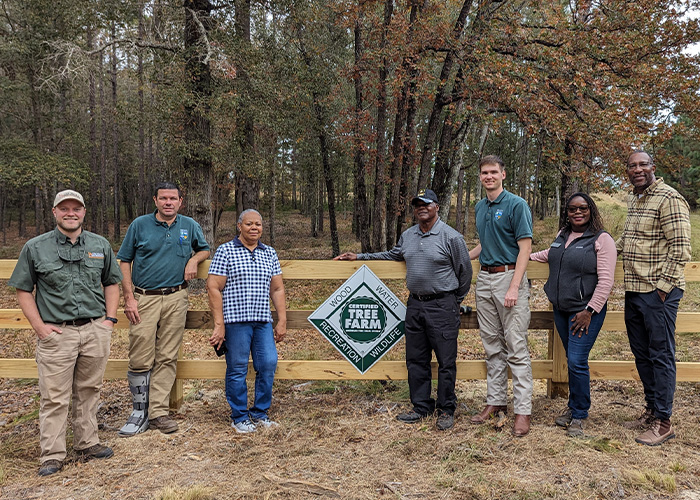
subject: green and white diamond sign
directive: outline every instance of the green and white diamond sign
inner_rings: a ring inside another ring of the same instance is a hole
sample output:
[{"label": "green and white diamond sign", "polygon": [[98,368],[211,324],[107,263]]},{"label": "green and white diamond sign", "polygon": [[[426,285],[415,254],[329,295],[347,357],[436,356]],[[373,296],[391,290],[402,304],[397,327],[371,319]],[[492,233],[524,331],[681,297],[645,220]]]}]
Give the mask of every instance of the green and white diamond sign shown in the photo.
[{"label": "green and white diamond sign", "polygon": [[405,306],[393,293],[367,266],[363,265],[316,310],[307,318],[312,324],[360,373],[364,373],[388,352],[404,335]]}]

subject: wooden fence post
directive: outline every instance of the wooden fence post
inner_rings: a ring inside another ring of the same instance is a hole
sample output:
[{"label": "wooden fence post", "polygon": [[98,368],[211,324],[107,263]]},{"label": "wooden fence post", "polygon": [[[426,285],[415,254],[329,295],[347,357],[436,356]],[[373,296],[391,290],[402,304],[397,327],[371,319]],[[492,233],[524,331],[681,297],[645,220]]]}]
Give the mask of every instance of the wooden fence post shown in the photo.
[{"label": "wooden fence post", "polygon": [[[548,330],[548,359],[552,359],[552,378],[548,380],[547,393],[549,398],[561,397],[568,398],[568,367],[566,353],[562,342],[556,329],[556,325],[552,318],[552,328]],[[552,310],[552,306],[550,302],[548,310]]]}]

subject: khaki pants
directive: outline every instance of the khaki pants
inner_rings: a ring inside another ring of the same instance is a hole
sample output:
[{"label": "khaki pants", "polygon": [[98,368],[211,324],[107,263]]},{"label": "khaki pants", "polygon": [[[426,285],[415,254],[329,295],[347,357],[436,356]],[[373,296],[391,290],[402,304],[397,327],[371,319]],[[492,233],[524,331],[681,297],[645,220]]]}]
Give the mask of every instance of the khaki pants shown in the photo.
[{"label": "khaki pants", "polygon": [[148,418],[152,419],[169,414],[169,394],[175,380],[178,352],[182,341],[188,307],[188,295],[186,289],[167,295],[149,295],[135,294],[141,322],[130,327],[129,370],[135,372],[144,372],[151,371]]},{"label": "khaki pants", "polygon": [[533,384],[530,356],[527,341],[530,318],[529,300],[529,288],[526,274],[520,285],[517,303],[514,307],[508,308],[504,306],[505,296],[515,271],[509,271],[491,274],[485,271],[480,271],[477,278],[476,297],[477,317],[479,322],[481,339],[486,353],[487,377],[487,404],[497,406],[507,406],[508,367],[511,369],[513,382],[514,414],[530,415]]},{"label": "khaki pants", "polygon": [[53,333],[43,340],[38,340],[36,355],[39,376],[40,404],[39,420],[40,426],[41,463],[51,459],[64,460],[66,456],[66,432],[69,404],[72,392],[72,407],[73,447],[78,450],[85,449],[99,443],[97,420],[96,416],[105,368],[109,355],[112,327],[103,325],[101,318],[79,327],[59,325],[63,333]]}]

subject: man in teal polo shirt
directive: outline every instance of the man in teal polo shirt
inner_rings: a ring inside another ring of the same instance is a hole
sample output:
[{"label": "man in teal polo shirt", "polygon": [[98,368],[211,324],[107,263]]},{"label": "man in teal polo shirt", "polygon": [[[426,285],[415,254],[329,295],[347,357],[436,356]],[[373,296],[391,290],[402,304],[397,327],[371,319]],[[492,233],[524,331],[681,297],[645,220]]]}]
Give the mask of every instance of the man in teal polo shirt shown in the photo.
[{"label": "man in teal polo shirt", "polygon": [[71,391],[73,404],[73,446],[80,458],[111,458],[113,449],[100,444],[96,414],[102,385],[119,298],[118,284],[122,277],[109,242],[102,237],[81,229],[86,212],[82,194],[66,189],[55,196],[53,212],[58,227],[30,240],[24,246],[8,284],[16,288],[19,305],[37,335],[36,361],[38,366],[40,401],[39,417],[41,450],[39,475],[44,476],[61,471],[66,454],[66,430]]},{"label": "man in teal polo shirt", "polygon": [[191,218],[177,214],[184,198],[176,184],[164,182],[156,185],[154,197],[156,209],[153,213],[138,217],[131,224],[117,255],[124,278],[122,284],[125,306],[124,311],[131,324],[129,339],[129,369],[127,375],[133,402],[133,411],[118,434],[123,437],[133,436],[151,427],[167,434],[177,431],[179,425],[169,415],[169,394],[175,379],[178,352],[182,341],[188,307],[187,280],[196,278],[198,265],[209,256],[209,246],[198,223]]},{"label": "man in teal polo shirt", "polygon": [[480,242],[470,253],[470,259],[479,258],[481,268],[477,278],[475,294],[480,333],[486,354],[487,376],[487,399],[485,408],[471,419],[472,423],[481,424],[500,412],[507,413],[508,367],[512,373],[515,416],[513,434],[517,437],[525,436],[529,432],[533,381],[527,338],[530,317],[528,284],[526,270],[531,250],[532,234],[532,218],[530,210],[525,200],[505,190],[502,185],[506,175],[503,161],[496,155],[483,157],[479,165],[481,181],[487,196],[476,204],[475,211],[476,224]]}]

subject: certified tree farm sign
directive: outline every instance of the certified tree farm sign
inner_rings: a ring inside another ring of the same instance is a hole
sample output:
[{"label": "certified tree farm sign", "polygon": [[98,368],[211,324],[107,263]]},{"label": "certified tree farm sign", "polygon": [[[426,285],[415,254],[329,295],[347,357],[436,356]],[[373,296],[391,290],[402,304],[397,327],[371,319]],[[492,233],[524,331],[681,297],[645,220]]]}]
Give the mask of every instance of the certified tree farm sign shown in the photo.
[{"label": "certified tree farm sign", "polygon": [[307,319],[361,374],[366,372],[404,336],[405,306],[366,265],[363,265],[315,311]]}]

